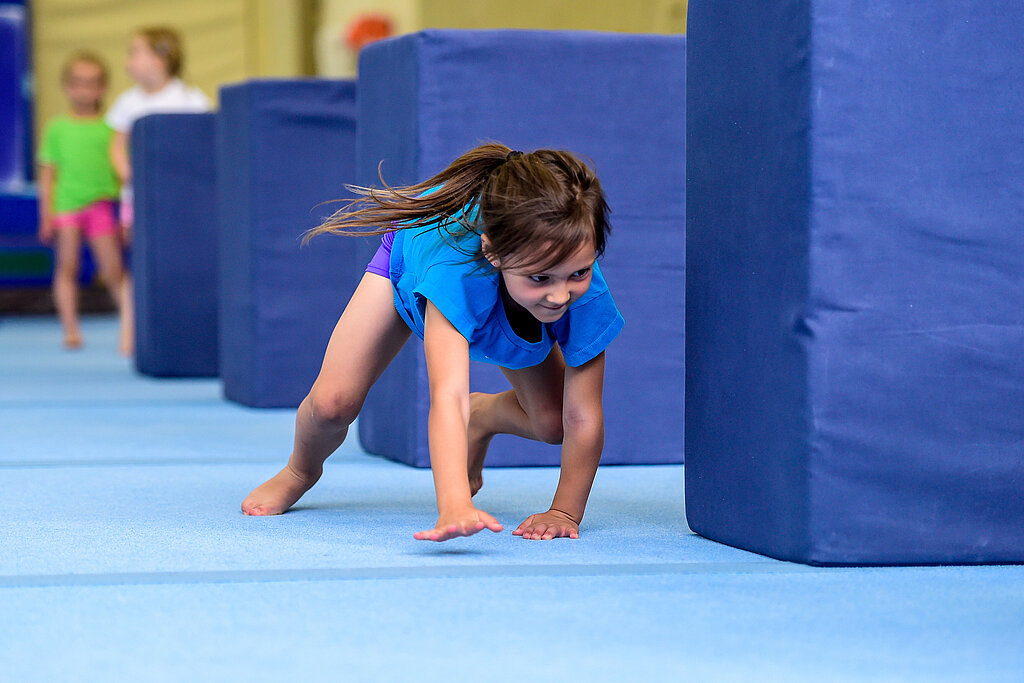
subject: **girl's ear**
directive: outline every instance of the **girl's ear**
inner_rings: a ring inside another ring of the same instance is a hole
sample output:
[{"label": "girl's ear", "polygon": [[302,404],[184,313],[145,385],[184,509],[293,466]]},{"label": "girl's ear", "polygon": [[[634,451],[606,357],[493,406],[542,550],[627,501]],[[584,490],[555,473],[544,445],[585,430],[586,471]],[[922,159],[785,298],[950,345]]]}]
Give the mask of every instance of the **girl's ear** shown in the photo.
[{"label": "girl's ear", "polygon": [[491,264],[495,269],[500,268],[500,260],[493,255],[490,241],[487,235],[481,235],[481,249],[484,256]]}]

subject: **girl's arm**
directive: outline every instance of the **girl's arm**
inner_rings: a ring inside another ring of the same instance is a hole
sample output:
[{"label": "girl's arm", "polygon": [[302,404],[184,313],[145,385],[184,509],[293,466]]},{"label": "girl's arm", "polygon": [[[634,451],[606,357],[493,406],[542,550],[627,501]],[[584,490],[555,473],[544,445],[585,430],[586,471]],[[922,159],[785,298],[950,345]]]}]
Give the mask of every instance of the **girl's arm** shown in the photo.
[{"label": "girl's arm", "polygon": [[433,529],[415,533],[415,539],[441,541],[460,536],[469,536],[487,528],[495,532],[502,531],[502,525],[487,513],[476,509],[472,502],[468,477],[467,430],[469,415],[469,350],[467,341],[429,300],[425,308],[424,341],[430,392],[430,407],[428,421],[428,437],[431,465],[435,486],[439,518]]},{"label": "girl's arm", "polygon": [[38,213],[39,217],[38,236],[41,242],[45,244],[51,243],[54,235],[52,204],[53,189],[55,178],[55,168],[51,165],[43,164],[38,167],[37,187],[38,197]]},{"label": "girl's arm", "polygon": [[566,367],[563,398],[563,434],[560,477],[551,507],[547,512],[529,516],[513,533],[529,539],[549,539],[559,537],[579,538],[579,529],[597,470],[604,444],[603,389],[605,357],[603,352],[580,367]]},{"label": "girl's arm", "polygon": [[131,169],[128,157],[127,144],[127,134],[122,132],[115,132],[111,142],[110,155],[111,162],[115,170],[122,183],[129,183],[131,179]]}]

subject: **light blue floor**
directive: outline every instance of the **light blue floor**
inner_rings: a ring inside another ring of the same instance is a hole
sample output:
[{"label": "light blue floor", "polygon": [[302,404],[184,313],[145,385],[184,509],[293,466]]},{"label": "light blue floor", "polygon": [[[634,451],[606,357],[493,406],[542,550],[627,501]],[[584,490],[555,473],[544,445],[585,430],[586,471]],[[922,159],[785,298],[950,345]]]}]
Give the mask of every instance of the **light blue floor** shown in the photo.
[{"label": "light blue floor", "polygon": [[[156,380],[140,377],[114,351],[114,323],[106,318],[86,320],[86,349],[72,354],[59,350],[59,329],[50,319],[0,319],[0,681],[577,681],[1024,681],[1024,567],[820,569],[777,562],[695,537],[684,525],[681,467],[610,467],[600,470],[580,541],[528,542],[511,536],[486,534],[441,545],[417,543],[410,534],[434,522],[431,474],[366,455],[348,443],[329,462],[322,480],[294,511],[276,518],[245,518],[237,509],[246,492],[281,467],[291,443],[292,412],[250,410],[222,401],[215,380]],[[558,473],[552,469],[488,469],[479,503],[510,528],[548,503]]]}]

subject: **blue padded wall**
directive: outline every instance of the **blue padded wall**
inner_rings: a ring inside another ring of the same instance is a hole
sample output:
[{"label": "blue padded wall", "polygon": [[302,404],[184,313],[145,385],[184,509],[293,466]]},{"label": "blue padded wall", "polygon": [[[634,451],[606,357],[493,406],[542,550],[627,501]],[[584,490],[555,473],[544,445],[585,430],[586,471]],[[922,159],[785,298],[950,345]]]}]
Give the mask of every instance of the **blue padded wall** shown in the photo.
[{"label": "blue padded wall", "polygon": [[351,81],[315,80],[252,81],[222,88],[217,130],[217,161],[220,171],[221,240],[220,323],[220,367],[226,398],[254,407],[295,407],[308,392],[317,374],[331,332],[361,276],[365,263],[360,261],[364,238],[321,237],[301,246],[302,235],[338,207],[322,202],[348,197],[344,185],[355,180],[355,83]]},{"label": "blue padded wall", "polygon": [[[608,197],[614,229],[601,267],[627,323],[623,332],[608,350],[605,395],[606,439],[603,463],[679,463],[683,454],[684,152],[685,38],[575,32],[501,31],[427,31],[373,44],[363,51],[360,63],[358,178],[362,184],[378,184],[378,162],[388,184],[414,183],[442,170],[452,159],[483,141],[498,140],[523,151],[543,147],[566,149],[593,161]],[[366,450],[419,466],[429,465],[426,432],[428,393],[422,345],[415,337],[371,392],[359,420],[360,438]],[[492,442],[487,465],[557,465],[560,448],[501,435]],[[494,392],[509,388],[497,367],[473,363],[471,389]]]},{"label": "blue padded wall", "polygon": [[24,2],[12,3],[0,3],[0,192],[17,192],[23,190],[31,175],[30,168],[32,155],[31,138],[30,108],[27,99],[29,37],[30,28],[28,24]]},{"label": "blue padded wall", "polygon": [[217,225],[216,164],[211,152],[214,145],[215,114],[156,114],[141,118],[133,127],[131,138],[135,219],[133,234],[132,267],[135,284],[136,367],[141,373],[156,376],[217,376],[218,364],[217,304]]},{"label": "blue padded wall", "polygon": [[687,182],[686,503],[689,526],[708,538],[782,559],[815,564],[896,564],[1024,562],[1024,226],[1024,89],[1024,43],[1019,38],[1024,8],[1019,2],[841,3],[807,0],[760,3],[720,0],[691,4],[689,13]]}]

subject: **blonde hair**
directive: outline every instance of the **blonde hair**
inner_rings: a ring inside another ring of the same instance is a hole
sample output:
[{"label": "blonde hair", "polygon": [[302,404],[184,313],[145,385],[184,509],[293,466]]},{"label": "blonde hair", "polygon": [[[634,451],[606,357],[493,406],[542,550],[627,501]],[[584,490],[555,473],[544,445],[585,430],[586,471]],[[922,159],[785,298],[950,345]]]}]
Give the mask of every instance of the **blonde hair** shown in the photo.
[{"label": "blonde hair", "polygon": [[103,84],[106,85],[108,81],[108,69],[105,62],[99,56],[94,53],[84,50],[73,53],[64,63],[61,73],[62,82],[66,83],[69,79],[74,65],[80,63],[87,63],[92,64],[99,68]]},{"label": "blonde hair", "polygon": [[146,27],[137,31],[136,35],[143,38],[151,50],[164,61],[169,77],[178,77],[182,71],[184,58],[180,36],[176,30],[168,27],[159,26],[157,27]]},{"label": "blonde hair", "polygon": [[[610,228],[607,202],[594,170],[567,151],[543,149],[523,154],[497,142],[480,145],[457,158],[444,170],[424,182],[404,187],[391,187],[384,183],[384,189],[349,188],[363,196],[349,203],[306,237],[322,234],[375,235],[402,229],[431,227],[449,218],[449,234],[458,235],[470,232],[486,234],[490,245],[487,255],[522,268],[546,269],[564,261],[584,245],[592,244],[598,256],[603,252]],[[477,215],[474,221],[457,217]],[[469,256],[480,257],[482,251]]]}]

